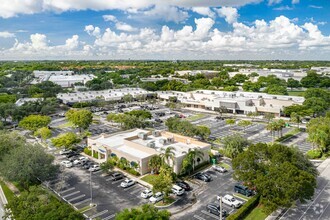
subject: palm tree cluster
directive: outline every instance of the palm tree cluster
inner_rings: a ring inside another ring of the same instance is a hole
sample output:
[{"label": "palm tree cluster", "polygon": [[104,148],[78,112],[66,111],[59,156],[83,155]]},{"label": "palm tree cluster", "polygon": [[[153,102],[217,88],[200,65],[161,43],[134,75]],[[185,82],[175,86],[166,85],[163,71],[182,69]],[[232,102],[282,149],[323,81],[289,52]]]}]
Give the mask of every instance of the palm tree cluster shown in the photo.
[{"label": "palm tree cluster", "polygon": [[274,141],[276,131],[278,135],[278,137],[282,137],[283,133],[282,135],[283,128],[285,128],[286,124],[284,120],[282,119],[278,120],[274,120],[269,122],[266,128],[266,129],[270,131],[273,139],[273,143]]},{"label": "palm tree cluster", "polygon": [[204,154],[200,149],[196,148],[194,149],[189,149],[189,150],[186,155],[184,159],[183,158],[181,173],[190,173],[195,171],[196,163],[196,162],[199,163],[198,159],[203,158],[204,156]]}]

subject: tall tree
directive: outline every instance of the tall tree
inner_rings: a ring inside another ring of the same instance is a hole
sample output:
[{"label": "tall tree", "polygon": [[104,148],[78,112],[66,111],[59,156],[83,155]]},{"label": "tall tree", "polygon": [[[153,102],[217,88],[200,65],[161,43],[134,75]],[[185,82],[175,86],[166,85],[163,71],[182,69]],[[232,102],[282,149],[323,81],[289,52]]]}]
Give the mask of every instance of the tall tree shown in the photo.
[{"label": "tall tree", "polygon": [[63,147],[67,149],[68,149],[72,148],[74,144],[79,143],[81,141],[78,136],[74,133],[73,132],[69,132],[67,133],[61,134],[56,137],[51,139],[52,144],[57,147],[59,148]]},{"label": "tall tree", "polygon": [[330,118],[328,117],[317,117],[319,118],[312,119],[307,125],[308,140],[313,143],[313,147],[315,145],[323,152],[327,152],[325,151],[329,150],[330,144]]},{"label": "tall tree", "polygon": [[132,208],[131,210],[125,209],[116,215],[115,219],[118,220],[136,219],[153,220],[169,220],[171,213],[166,210],[162,210],[160,211],[152,205],[148,204],[145,204],[138,208]]},{"label": "tall tree", "polygon": [[172,167],[174,165],[175,157],[175,148],[170,146],[166,148],[162,148],[161,150],[162,152],[160,156],[162,158],[163,164],[165,163]]},{"label": "tall tree", "polygon": [[162,161],[162,157],[161,157],[158,155],[153,155],[155,156],[151,157],[148,163],[149,168],[151,169],[152,173],[159,173],[159,171],[161,167],[163,162]]},{"label": "tall tree", "polygon": [[244,150],[250,143],[248,140],[241,136],[237,134],[235,134],[231,136],[227,136],[222,139],[221,142],[224,146],[225,155],[231,158],[235,158],[238,154],[244,151]]},{"label": "tall tree", "polygon": [[194,172],[196,164],[197,161],[197,163],[200,162],[196,160],[201,157],[202,158],[204,157],[204,153],[199,149],[197,148],[193,148],[195,149],[189,149],[189,150],[186,155],[184,159],[183,158],[182,167],[182,173],[191,173],[191,171]]},{"label": "tall tree", "polygon": [[299,130],[299,126],[302,120],[302,116],[298,113],[294,112],[292,112],[290,116],[290,120],[295,123],[297,123],[298,128]]},{"label": "tall tree", "polygon": [[41,127],[43,128],[39,128],[34,134],[36,136],[38,136],[42,138],[42,140],[45,140],[51,137],[52,136],[52,132],[49,128],[45,127]]},{"label": "tall tree", "polygon": [[82,109],[83,110],[78,110],[70,109],[66,114],[66,118],[77,127],[78,127],[80,131],[80,133],[82,129],[86,130],[89,127],[93,120],[93,115],[90,111]]},{"label": "tall tree", "polygon": [[35,131],[43,127],[47,127],[51,121],[51,118],[47,116],[37,115],[31,115],[26,117],[25,117],[20,121],[19,126],[23,128],[31,131]]},{"label": "tall tree", "polygon": [[245,151],[241,153],[232,161],[234,172],[234,178],[240,181],[247,183],[249,187],[254,187],[261,197],[261,201],[268,213],[269,213],[275,210],[279,207],[289,207],[297,200],[303,201],[311,199],[314,193],[316,186],[317,171],[311,162],[300,152],[297,149],[278,144],[268,145],[264,143],[260,143],[251,146]]}]

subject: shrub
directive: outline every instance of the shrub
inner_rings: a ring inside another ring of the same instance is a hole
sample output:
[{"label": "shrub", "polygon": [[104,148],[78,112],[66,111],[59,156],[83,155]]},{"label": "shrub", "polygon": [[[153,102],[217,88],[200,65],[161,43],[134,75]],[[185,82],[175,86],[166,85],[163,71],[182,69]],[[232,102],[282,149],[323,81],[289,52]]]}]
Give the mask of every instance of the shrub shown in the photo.
[{"label": "shrub", "polygon": [[133,168],[128,168],[127,166],[126,170],[127,172],[135,176],[140,176],[140,173]]},{"label": "shrub", "polygon": [[84,147],[84,153],[90,156],[92,155],[92,153],[91,149],[90,149],[86,147],[85,149]]},{"label": "shrub", "polygon": [[260,195],[256,195],[245,203],[237,212],[233,214],[228,216],[226,219],[229,220],[237,220],[244,219],[258,204],[260,199]]},{"label": "shrub", "polygon": [[310,159],[317,159],[322,157],[322,152],[320,150],[314,149],[316,150],[309,150],[306,154],[306,156]]}]

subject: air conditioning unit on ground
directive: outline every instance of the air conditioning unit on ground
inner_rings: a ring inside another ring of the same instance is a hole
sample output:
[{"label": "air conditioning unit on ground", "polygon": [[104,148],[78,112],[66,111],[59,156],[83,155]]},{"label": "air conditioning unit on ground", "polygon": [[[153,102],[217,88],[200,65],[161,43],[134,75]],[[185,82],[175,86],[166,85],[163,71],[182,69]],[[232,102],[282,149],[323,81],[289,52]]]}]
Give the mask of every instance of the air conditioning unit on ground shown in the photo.
[{"label": "air conditioning unit on ground", "polygon": [[166,139],[159,139],[159,143],[164,145],[168,142],[167,141]]},{"label": "air conditioning unit on ground", "polygon": [[148,143],[147,142],[147,147],[154,148],[155,148],[155,143],[156,142],[152,141]]},{"label": "air conditioning unit on ground", "polygon": [[147,138],[147,133],[141,132],[139,134],[138,132],[138,137],[143,140],[146,140]]},{"label": "air conditioning unit on ground", "polygon": [[155,130],[153,132],[152,130],[152,135],[155,137],[159,137],[160,136],[160,132]]},{"label": "air conditioning unit on ground", "polygon": [[174,137],[170,137],[172,138],[167,138],[167,142],[170,143],[174,143]]}]

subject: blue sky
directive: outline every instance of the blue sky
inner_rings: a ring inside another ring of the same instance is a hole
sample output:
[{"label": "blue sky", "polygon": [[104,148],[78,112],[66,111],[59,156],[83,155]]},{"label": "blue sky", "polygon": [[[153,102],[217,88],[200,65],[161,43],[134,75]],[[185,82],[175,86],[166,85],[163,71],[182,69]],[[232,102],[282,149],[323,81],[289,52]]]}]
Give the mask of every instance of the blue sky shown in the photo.
[{"label": "blue sky", "polygon": [[4,0],[0,9],[0,51],[1,59],[148,59],[309,59],[330,60],[330,0],[179,0],[101,0],[58,0],[54,1],[44,0],[37,0],[33,1],[25,0],[14,2],[10,0]]}]

